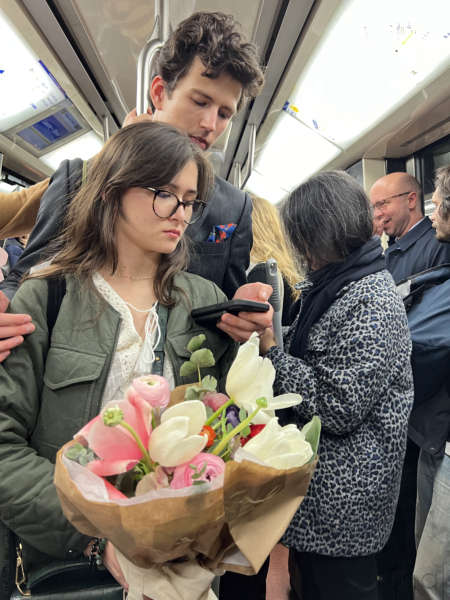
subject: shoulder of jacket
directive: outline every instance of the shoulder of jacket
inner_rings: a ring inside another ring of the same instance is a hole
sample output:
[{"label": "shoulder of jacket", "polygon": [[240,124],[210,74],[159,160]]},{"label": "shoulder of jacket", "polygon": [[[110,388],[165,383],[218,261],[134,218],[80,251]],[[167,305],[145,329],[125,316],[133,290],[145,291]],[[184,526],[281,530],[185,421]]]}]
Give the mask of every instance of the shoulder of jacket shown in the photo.
[{"label": "shoulder of jacket", "polygon": [[203,299],[202,305],[206,304],[205,300],[212,297],[226,300],[225,295],[216,284],[200,276],[189,272],[184,271],[175,275],[174,282],[176,286],[180,288],[189,295],[193,302]]},{"label": "shoulder of jacket", "polygon": [[228,198],[229,196],[236,200],[241,200],[239,201],[245,202],[248,197],[246,193],[233,185],[221,177],[216,175],[215,178],[215,182],[214,193],[226,194]]}]

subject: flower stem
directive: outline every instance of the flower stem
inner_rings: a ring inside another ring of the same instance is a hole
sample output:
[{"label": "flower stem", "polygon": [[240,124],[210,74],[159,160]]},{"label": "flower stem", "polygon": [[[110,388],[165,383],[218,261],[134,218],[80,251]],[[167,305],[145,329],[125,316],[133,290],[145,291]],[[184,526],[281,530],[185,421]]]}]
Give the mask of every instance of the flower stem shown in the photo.
[{"label": "flower stem", "polygon": [[205,425],[209,425],[229,406],[233,403],[233,398],[231,398],[226,402],[217,410],[209,417],[205,423]]},{"label": "flower stem", "polygon": [[197,364],[198,380],[199,386],[203,385],[202,384],[201,374],[200,370],[200,366],[198,365]]},{"label": "flower stem", "polygon": [[252,420],[262,407],[257,405],[257,408],[244,420],[226,435],[222,439],[212,452],[212,454],[219,455],[226,447],[233,437],[234,437],[243,430],[246,426],[250,424]]},{"label": "flower stem", "polygon": [[139,436],[131,425],[129,425],[126,421],[122,420],[119,425],[128,431],[132,436],[136,442],[143,455],[143,459],[142,460],[144,464],[148,467],[149,471],[152,471],[152,461],[148,452],[142,442]]}]

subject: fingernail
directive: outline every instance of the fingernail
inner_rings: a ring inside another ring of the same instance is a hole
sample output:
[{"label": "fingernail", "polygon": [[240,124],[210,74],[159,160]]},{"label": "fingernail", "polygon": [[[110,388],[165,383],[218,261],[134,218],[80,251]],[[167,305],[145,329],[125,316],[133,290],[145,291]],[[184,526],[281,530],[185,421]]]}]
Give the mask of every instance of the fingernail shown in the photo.
[{"label": "fingernail", "polygon": [[35,326],[31,323],[30,323],[25,326],[25,331],[26,333],[30,333],[34,331],[35,330]]}]

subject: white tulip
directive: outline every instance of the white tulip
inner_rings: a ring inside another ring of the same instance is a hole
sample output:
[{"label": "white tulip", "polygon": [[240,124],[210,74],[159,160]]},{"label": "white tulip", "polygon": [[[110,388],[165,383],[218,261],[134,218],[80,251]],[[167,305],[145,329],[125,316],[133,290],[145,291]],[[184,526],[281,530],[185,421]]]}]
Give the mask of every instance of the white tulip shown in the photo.
[{"label": "white tulip", "polygon": [[207,442],[207,436],[199,434],[207,418],[205,406],[202,401],[194,400],[179,403],[165,410],[161,417],[161,424],[155,428],[151,434],[149,444],[149,453],[152,459],[164,467],[174,467],[187,462],[203,450]]},{"label": "white tulip", "polygon": [[278,424],[278,419],[273,417],[260,432],[247,442],[243,449],[246,454],[250,454],[269,466],[279,469],[287,469],[301,466],[307,463],[313,456],[313,452],[310,444],[306,441],[303,433],[293,424],[282,427]]},{"label": "white tulip", "polygon": [[245,409],[249,415],[256,409],[256,399],[263,397],[267,400],[267,409],[259,411],[252,421],[256,424],[264,424],[274,417],[274,411],[280,409],[291,407],[300,403],[302,399],[300,395],[291,393],[273,397],[273,385],[275,377],[275,370],[270,360],[259,356],[259,336],[254,332],[248,341],[241,346],[235,359],[228,373],[226,383],[226,392],[238,406]]}]

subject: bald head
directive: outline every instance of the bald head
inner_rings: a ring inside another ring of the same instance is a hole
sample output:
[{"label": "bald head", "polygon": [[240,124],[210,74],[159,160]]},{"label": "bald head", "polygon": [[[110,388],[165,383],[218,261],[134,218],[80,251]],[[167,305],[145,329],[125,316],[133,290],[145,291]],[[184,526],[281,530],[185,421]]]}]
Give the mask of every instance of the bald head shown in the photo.
[{"label": "bald head", "polygon": [[375,222],[383,224],[383,228],[387,235],[399,238],[406,234],[423,216],[421,205],[421,187],[415,178],[407,173],[401,172],[397,172],[384,176],[375,182],[370,191],[370,198],[374,212],[374,218]]}]

